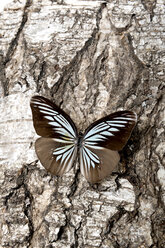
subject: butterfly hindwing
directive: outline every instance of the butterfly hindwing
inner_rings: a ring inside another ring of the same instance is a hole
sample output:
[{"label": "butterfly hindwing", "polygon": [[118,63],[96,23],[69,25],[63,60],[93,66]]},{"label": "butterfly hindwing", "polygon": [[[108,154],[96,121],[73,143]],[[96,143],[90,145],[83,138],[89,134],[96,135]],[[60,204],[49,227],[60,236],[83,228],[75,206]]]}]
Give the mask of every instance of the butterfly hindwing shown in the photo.
[{"label": "butterfly hindwing", "polygon": [[43,138],[43,137],[38,139],[35,143],[35,147],[36,153],[42,164],[45,168],[49,172],[54,175],[62,175],[66,172],[70,170],[75,160],[77,153],[77,148],[74,144],[62,143],[55,141],[55,139],[49,138]]},{"label": "butterfly hindwing", "polygon": [[117,151],[113,151],[106,148],[101,148],[103,147],[98,148],[83,146],[80,150],[80,166],[81,172],[86,179],[91,183],[95,183],[99,182],[106,177],[111,174],[117,165],[120,159],[120,157]]},{"label": "butterfly hindwing", "polygon": [[111,174],[114,169],[117,165],[120,159],[119,155],[117,151],[121,150],[127,142],[136,123],[136,113],[129,111],[120,111],[109,115],[95,122],[90,126],[87,129],[82,139],[82,145],[80,149],[80,168],[82,173],[86,178],[86,179],[92,183],[98,182],[110,174]]}]

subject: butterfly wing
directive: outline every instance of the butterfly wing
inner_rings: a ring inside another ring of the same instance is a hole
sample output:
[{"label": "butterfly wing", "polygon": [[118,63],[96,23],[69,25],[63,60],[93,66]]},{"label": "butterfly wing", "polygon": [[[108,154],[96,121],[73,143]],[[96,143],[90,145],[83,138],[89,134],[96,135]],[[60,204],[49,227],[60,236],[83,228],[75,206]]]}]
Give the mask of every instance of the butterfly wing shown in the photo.
[{"label": "butterfly wing", "polygon": [[81,172],[86,179],[91,183],[95,183],[99,182],[106,177],[111,174],[117,165],[120,159],[120,157],[117,151],[113,151],[109,149],[105,148],[99,147],[95,149],[94,147],[83,146],[80,150],[80,166]]},{"label": "butterfly wing", "polygon": [[91,125],[89,126],[85,132],[83,140],[85,144],[104,147],[113,150],[118,150],[116,151],[122,150],[122,149],[125,145],[127,142],[136,123],[137,119],[136,113],[135,113],[131,111],[120,111],[111,114],[95,122]]},{"label": "butterfly wing", "polygon": [[31,98],[30,106],[32,110],[33,120],[34,127],[38,135],[43,136],[36,141],[35,146],[36,153],[43,166],[50,172],[55,175],[61,175],[66,172],[71,168],[74,161],[76,157],[77,151],[77,130],[75,125],[69,116],[51,101],[43,97],[39,96],[35,96]]},{"label": "butterfly wing", "polygon": [[72,141],[76,139],[77,137],[77,130],[75,125],[69,116],[55,104],[49,100],[41,96],[33,96],[31,99],[30,105],[32,110],[34,128],[35,128],[36,132],[39,136],[46,137],[56,138],[59,139]]},{"label": "butterfly wing", "polygon": [[95,122],[90,126],[86,130],[81,143],[80,154],[80,168],[82,173],[91,183],[95,183],[100,181],[111,173],[117,165],[120,159],[119,155],[117,151],[121,150],[127,142],[136,123],[137,118],[135,113],[130,111],[120,111],[109,115]]},{"label": "butterfly wing", "polygon": [[67,144],[58,142],[51,138],[43,138],[43,137],[38,139],[35,143],[35,147],[36,153],[41,162],[41,163],[45,168],[48,171],[52,174],[61,176],[65,173],[70,170],[75,160],[77,152],[77,147],[73,144]]}]

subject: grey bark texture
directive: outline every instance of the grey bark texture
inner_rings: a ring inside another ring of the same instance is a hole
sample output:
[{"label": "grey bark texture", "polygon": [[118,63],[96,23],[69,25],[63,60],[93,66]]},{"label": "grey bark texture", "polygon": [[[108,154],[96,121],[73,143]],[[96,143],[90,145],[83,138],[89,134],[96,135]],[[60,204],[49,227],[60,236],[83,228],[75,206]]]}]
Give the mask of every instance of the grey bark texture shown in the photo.
[{"label": "grey bark texture", "polygon": [[[163,162],[164,136],[164,71],[165,51],[163,31],[165,27],[164,0],[151,0],[93,1],[63,0],[49,1],[15,0],[0,13],[0,111],[1,115],[0,128],[0,247],[67,248],[79,247],[88,248],[109,248],[128,247],[132,248],[165,247],[165,170]],[[130,139],[122,152],[119,167],[114,173],[98,185],[90,185],[80,173],[78,161],[71,171],[62,177],[51,176],[41,165],[36,156],[34,149],[34,143],[37,137],[32,122],[31,111],[29,105],[30,97],[36,94],[42,95],[51,99],[69,114],[79,129],[83,131],[89,124],[109,113],[124,109],[133,110],[138,114],[138,121]]]}]

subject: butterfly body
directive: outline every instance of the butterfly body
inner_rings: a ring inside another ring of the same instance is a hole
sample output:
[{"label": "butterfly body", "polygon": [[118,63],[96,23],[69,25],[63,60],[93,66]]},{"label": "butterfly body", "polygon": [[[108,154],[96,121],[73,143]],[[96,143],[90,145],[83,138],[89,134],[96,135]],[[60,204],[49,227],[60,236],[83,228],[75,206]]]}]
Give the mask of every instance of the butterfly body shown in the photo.
[{"label": "butterfly body", "polygon": [[136,114],[131,111],[122,111],[116,112],[104,117],[90,125],[85,131],[84,134],[78,132],[74,123],[66,113],[51,101],[41,96],[33,96],[30,103],[32,111],[34,127],[37,133],[41,138],[37,139],[35,146],[36,153],[42,164],[48,171],[54,175],[61,175],[70,170],[77,157],[79,157],[81,174],[82,173],[90,183],[95,183],[100,181],[111,173],[117,165],[120,159],[118,151],[122,149],[126,143],[136,123]]}]

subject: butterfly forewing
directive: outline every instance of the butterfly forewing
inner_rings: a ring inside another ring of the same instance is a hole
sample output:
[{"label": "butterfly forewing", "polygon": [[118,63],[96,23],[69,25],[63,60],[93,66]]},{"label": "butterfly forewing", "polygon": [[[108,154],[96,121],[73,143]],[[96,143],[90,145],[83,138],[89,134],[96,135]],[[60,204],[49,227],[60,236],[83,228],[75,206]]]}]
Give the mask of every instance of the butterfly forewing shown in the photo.
[{"label": "butterfly forewing", "polygon": [[100,181],[107,176],[112,173],[119,161],[120,157],[117,151],[121,150],[125,145],[130,136],[133,129],[136,123],[136,113],[129,111],[121,111],[109,115],[97,121],[87,128],[84,135],[81,143],[80,152],[80,168],[82,173],[87,179],[89,181],[93,183]]},{"label": "butterfly forewing", "polygon": [[76,140],[77,138],[77,130],[75,125],[69,116],[56,105],[52,102],[45,98],[40,96],[35,96],[31,98],[31,100],[30,105],[32,110],[34,127],[37,133],[37,134],[43,137],[50,137],[60,139],[60,143],[64,140],[66,142],[71,142]]},{"label": "butterfly forewing", "polygon": [[90,126],[89,126],[85,132],[83,140],[84,144],[90,146],[96,146],[105,147],[112,150],[116,150],[118,151],[122,149],[125,145],[127,142],[136,123],[137,118],[135,113],[130,111],[120,111],[109,115],[95,122]]},{"label": "butterfly forewing", "polygon": [[43,136],[36,141],[35,146],[36,153],[42,164],[48,171],[54,175],[61,175],[69,170],[73,164],[76,157],[77,151],[77,145],[78,138],[76,126],[68,115],[52,102],[45,98],[40,96],[32,97],[30,105],[32,110],[34,127],[38,135]]}]

